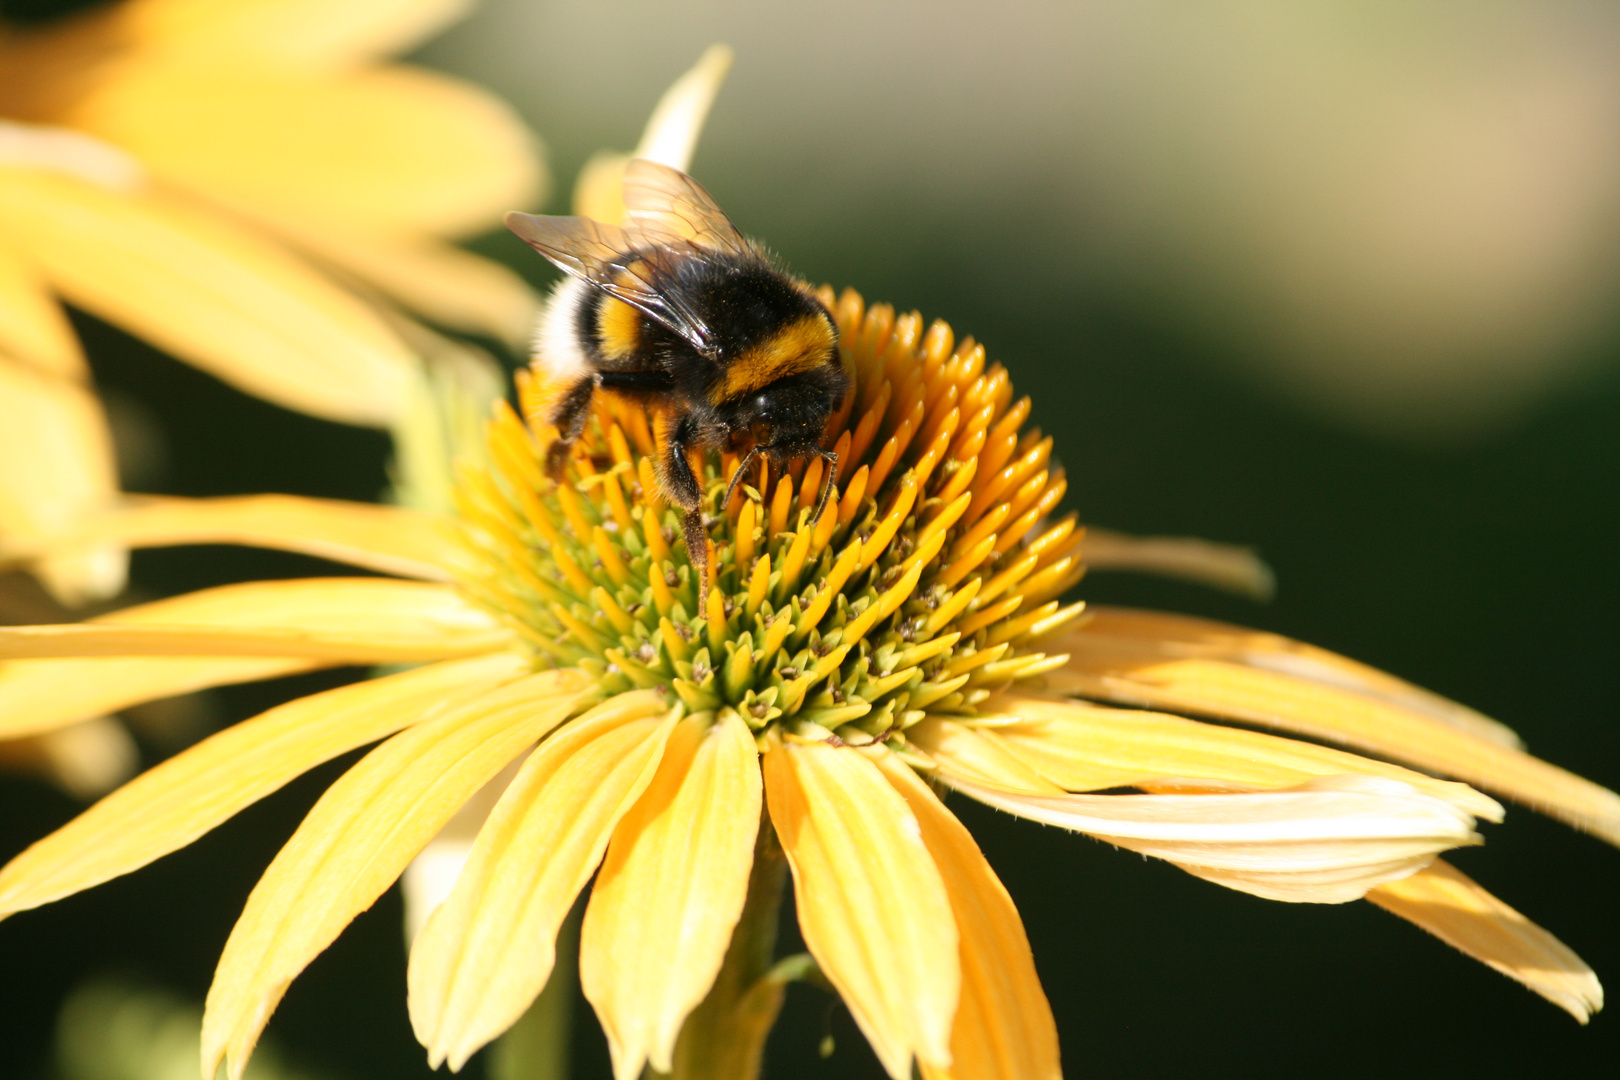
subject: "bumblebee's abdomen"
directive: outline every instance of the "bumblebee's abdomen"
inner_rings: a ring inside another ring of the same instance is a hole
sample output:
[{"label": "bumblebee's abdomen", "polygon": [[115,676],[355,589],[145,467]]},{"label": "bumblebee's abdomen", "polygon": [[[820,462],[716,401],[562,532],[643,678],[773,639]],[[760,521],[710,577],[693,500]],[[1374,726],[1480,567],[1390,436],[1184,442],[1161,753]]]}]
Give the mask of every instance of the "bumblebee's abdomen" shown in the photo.
[{"label": "bumblebee's abdomen", "polygon": [[604,295],[600,298],[595,310],[593,333],[595,348],[601,360],[610,363],[620,363],[630,360],[642,350],[644,342],[643,317],[634,307],[613,297]]}]

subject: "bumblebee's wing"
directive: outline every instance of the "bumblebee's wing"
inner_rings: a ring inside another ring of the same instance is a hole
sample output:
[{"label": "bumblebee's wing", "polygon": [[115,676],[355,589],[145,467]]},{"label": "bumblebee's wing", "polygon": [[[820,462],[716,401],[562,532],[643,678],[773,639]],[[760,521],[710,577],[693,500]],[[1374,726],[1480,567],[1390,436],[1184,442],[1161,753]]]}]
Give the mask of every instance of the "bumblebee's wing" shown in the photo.
[{"label": "bumblebee's wing", "polygon": [[753,249],[726,217],[706,190],[685,173],[651,160],[638,158],[626,165],[623,183],[623,199],[627,213],[626,232],[637,233],[658,244],[681,242],[733,255],[750,255]]},{"label": "bumblebee's wing", "polygon": [[664,288],[672,245],[684,246],[688,252],[697,253],[693,245],[685,241],[663,242],[657,248],[645,249],[620,228],[582,217],[531,215],[513,211],[504,220],[511,231],[568,274],[582,280],[631,305],[675,332],[701,352],[707,352],[711,343],[708,327],[697,313],[679,299],[678,291]]}]

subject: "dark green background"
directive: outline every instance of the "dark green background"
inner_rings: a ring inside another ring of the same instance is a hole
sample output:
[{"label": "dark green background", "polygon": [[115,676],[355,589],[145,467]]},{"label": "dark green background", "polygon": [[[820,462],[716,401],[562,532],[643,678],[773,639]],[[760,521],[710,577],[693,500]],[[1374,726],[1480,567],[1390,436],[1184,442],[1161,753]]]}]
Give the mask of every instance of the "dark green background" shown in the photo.
[{"label": "dark green background", "polygon": [[[1461,448],[1414,451],[1320,424],[1259,391],[1224,361],[1242,344],[1195,331],[1151,291],[1076,290],[1039,270],[1038,253],[996,250],[993,238],[898,208],[880,229],[774,230],[770,190],[703,176],[744,228],[771,241],[800,273],[948,320],[1009,367],[1070,473],[1069,501],[1088,522],[1136,532],[1196,535],[1257,545],[1280,575],[1278,599],[1262,607],[1181,585],[1109,576],[1083,581],[1078,596],[1207,615],[1283,632],[1369,662],[1464,702],[1517,728],[1534,752],[1610,786],[1620,786],[1617,546],[1620,542],[1620,340],[1601,343],[1600,374],[1514,428]],[[1060,1028],[1069,1076],[1604,1076],[1620,1065],[1618,1017],[1601,1013],[1586,1030],[1521,988],[1367,904],[1324,907],[1270,903],[1200,882],[1166,865],[957,802],[1021,909]],[[90,975],[122,969],[200,1000],[230,926],[261,869],[344,761],[299,780],[190,848],[123,880],[0,925],[0,1077],[49,1078],[51,1027],[62,996]],[[367,500],[385,487],[385,437],[321,423],[242,396],[91,319],[78,318],[99,382],[147,409],[165,435],[167,464],[147,487],[188,496],[279,490]],[[406,1021],[399,901],[391,892],[295,983],[269,1028],[294,1062],[334,1077],[387,1080],[428,1075]],[[1487,847],[1455,855],[1457,864],[1575,948],[1601,975],[1620,979],[1620,938],[1614,927],[1620,852],[1514,807],[1505,825],[1485,827]],[[823,994],[795,988],[769,1052],[771,1077],[880,1075],[844,1011],[831,1013],[838,1051],[825,1062],[815,1052],[829,1011]],[[134,579],[144,596],[166,595],[225,580],[331,572],[331,567],[293,557],[219,548],[137,554]],[[79,807],[43,783],[0,780],[0,855],[16,851],[73,815]],[[229,721],[341,677],[328,674],[218,692],[217,715]],[[580,1077],[608,1076],[605,1050],[585,1008],[577,1037]],[[494,236],[478,246],[544,278],[516,241]],[[552,164],[567,182],[587,148],[558,147]],[[606,145],[630,145],[635,128],[602,136]]]}]

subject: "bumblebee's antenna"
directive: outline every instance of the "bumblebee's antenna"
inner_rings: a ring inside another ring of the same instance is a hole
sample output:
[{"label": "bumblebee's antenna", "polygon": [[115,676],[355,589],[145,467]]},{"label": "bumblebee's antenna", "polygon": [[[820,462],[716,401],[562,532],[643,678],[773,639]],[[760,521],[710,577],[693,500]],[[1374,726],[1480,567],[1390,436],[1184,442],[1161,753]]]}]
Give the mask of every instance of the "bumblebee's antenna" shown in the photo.
[{"label": "bumblebee's antenna", "polygon": [[817,447],[815,452],[820,458],[829,462],[830,466],[827,473],[822,482],[817,502],[810,520],[812,525],[818,521],[825,507],[838,476],[839,460],[837,453]]}]

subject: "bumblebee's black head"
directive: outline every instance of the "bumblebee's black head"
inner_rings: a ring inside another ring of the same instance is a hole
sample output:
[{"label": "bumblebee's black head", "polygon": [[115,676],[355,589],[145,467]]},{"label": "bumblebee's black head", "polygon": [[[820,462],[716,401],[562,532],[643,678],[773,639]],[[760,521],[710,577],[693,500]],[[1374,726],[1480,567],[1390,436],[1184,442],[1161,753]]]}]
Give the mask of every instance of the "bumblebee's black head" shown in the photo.
[{"label": "bumblebee's black head", "polygon": [[780,378],[762,388],[726,402],[719,411],[721,421],[731,434],[733,443],[750,441],[769,457],[781,461],[814,451],[833,411],[840,405],[848,381],[835,359],[830,359],[817,367]]}]

